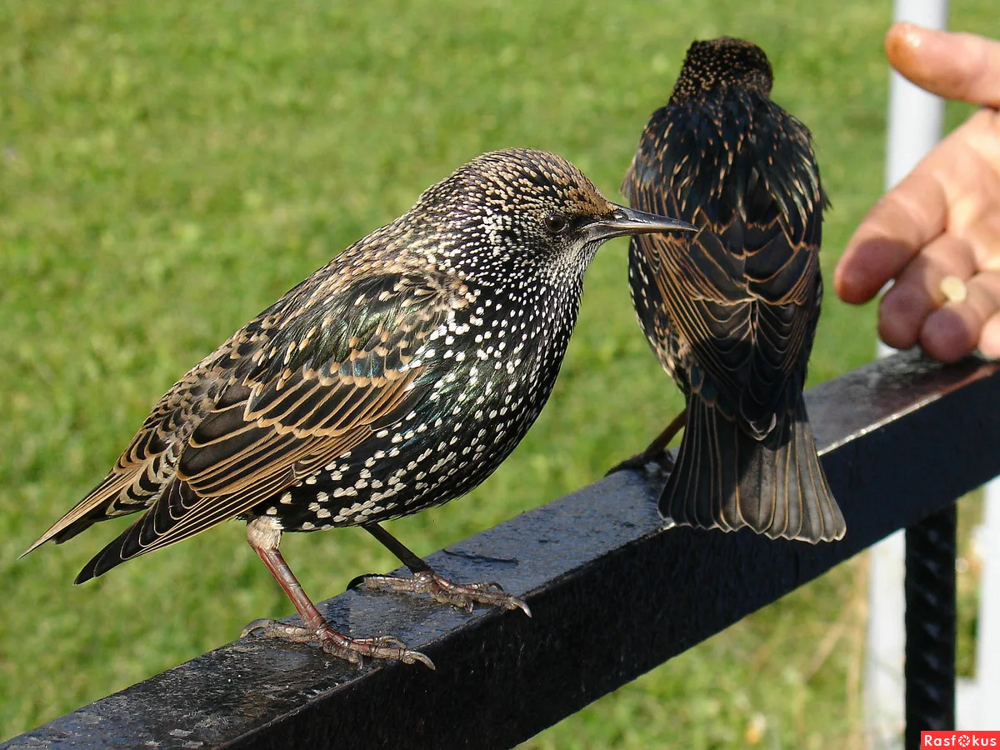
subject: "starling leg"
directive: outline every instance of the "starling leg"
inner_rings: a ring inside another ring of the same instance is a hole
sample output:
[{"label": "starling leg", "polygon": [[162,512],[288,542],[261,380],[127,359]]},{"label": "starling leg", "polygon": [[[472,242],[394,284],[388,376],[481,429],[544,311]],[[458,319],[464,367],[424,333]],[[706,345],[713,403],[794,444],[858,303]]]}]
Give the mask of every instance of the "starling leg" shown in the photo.
[{"label": "starling leg", "polygon": [[410,663],[420,662],[431,669],[435,668],[431,660],[423,654],[409,649],[395,638],[383,637],[355,639],[336,632],[322,616],[306,594],[278,550],[281,532],[261,519],[256,519],[248,524],[247,537],[250,545],[268,568],[297,610],[303,621],[303,626],[290,625],[273,620],[257,620],[249,624],[241,634],[241,638],[256,632],[266,637],[277,638],[303,643],[318,642],[325,652],[360,666],[364,657],[395,660]]},{"label": "starling leg", "polygon": [[519,608],[530,617],[531,613],[527,604],[520,599],[505,593],[497,582],[463,584],[453,583],[436,572],[423,560],[377,524],[368,524],[363,527],[396,556],[413,574],[410,578],[376,575],[363,576],[359,581],[364,583],[366,590],[388,590],[398,592],[428,593],[435,601],[471,612],[475,603],[494,605],[506,609]]},{"label": "starling leg", "polygon": [[656,437],[644,451],[631,457],[611,468],[604,476],[608,476],[624,469],[642,470],[650,462],[658,463],[665,471],[672,468],[673,463],[666,451],[667,446],[680,429],[684,427],[686,420],[687,410],[685,409]]}]

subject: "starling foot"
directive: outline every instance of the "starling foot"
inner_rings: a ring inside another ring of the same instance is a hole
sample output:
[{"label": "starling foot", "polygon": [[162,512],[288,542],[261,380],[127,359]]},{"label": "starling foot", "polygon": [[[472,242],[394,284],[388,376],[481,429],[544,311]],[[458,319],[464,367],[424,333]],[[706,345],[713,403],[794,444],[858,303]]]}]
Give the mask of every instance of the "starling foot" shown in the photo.
[{"label": "starling foot", "polygon": [[319,643],[325,652],[359,666],[363,664],[363,657],[396,660],[410,664],[419,662],[431,669],[436,669],[431,660],[421,653],[410,650],[396,638],[384,637],[354,639],[337,632],[328,623],[305,593],[278,549],[281,534],[270,518],[258,518],[247,524],[247,538],[250,545],[265,564],[296,608],[304,624],[300,627],[268,619],[255,620],[242,631],[241,638],[259,632],[266,637],[282,639],[298,643]]},{"label": "starling foot", "polygon": [[605,476],[609,476],[620,471],[628,469],[641,472],[646,470],[647,466],[652,463],[659,467],[664,473],[669,472],[673,467],[673,460],[669,452],[664,449],[660,449],[654,452],[648,449],[647,450],[637,454],[617,464],[607,471]]},{"label": "starling foot", "polygon": [[530,617],[531,613],[527,603],[503,592],[501,585],[493,582],[465,584],[453,583],[434,571],[430,566],[377,523],[362,526],[398,558],[412,573],[411,578],[400,578],[392,576],[374,575],[359,576],[349,584],[349,589],[363,583],[366,589],[430,594],[435,601],[471,612],[475,603],[487,604],[510,610],[518,608]]},{"label": "starling foot", "polygon": [[409,578],[400,578],[392,576],[370,575],[360,578],[366,589],[376,591],[387,591],[421,593],[428,593],[437,602],[472,612],[475,603],[486,604],[510,610],[521,609],[526,615],[531,616],[530,608],[523,600],[505,593],[500,585],[494,582],[463,584],[451,582],[431,569],[416,572]]},{"label": "starling foot", "polygon": [[685,408],[661,433],[644,451],[612,467],[604,476],[608,476],[624,469],[643,471],[649,463],[656,463],[664,473],[671,471],[673,467],[673,459],[667,451],[667,446],[676,434],[686,423],[687,412]]},{"label": "starling foot", "polygon": [[268,638],[276,638],[298,643],[319,643],[325,652],[359,666],[363,664],[364,657],[400,661],[408,664],[421,663],[434,671],[435,665],[426,655],[409,649],[400,640],[389,637],[378,637],[354,639],[336,632],[325,622],[317,629],[292,625],[275,620],[265,619],[258,619],[248,625],[241,633],[241,637],[247,637],[255,633]]}]

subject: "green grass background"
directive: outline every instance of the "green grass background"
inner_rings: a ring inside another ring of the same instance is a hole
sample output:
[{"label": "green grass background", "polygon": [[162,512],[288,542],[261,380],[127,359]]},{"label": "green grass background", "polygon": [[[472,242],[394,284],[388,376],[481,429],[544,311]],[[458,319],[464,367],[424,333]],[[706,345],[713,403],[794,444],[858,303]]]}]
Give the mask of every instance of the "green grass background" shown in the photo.
[{"label": "green grass background", "polygon": [[[47,547],[19,562],[16,556],[102,477],[157,397],[181,374],[250,317],[345,246],[407,209],[420,191],[481,151],[510,146],[542,147],[573,159],[612,197],[649,113],[666,99],[689,41],[727,34],[753,39],[768,51],[776,71],[775,98],[811,126],[832,208],[827,217],[823,265],[828,274],[853,228],[882,190],[887,77],[880,41],[890,19],[890,2],[816,3],[809,0],[577,3],[560,0],[305,2],[125,2],[0,0],[0,739],[7,738],[229,641],[253,618],[290,614],[291,607],[245,543],[242,524],[229,524],[162,553],[139,559],[84,587],[70,585],[78,569],[123,526],[108,523],[61,547]],[[866,566],[862,556],[527,742],[531,748],[683,747],[856,747],[859,743]],[[551,402],[528,438],[499,472],[469,497],[391,527],[416,551],[428,553],[600,477],[609,465],[643,447],[682,403],[636,327],[627,292],[625,241],[604,249],[589,272],[581,319]],[[359,572],[396,567],[390,555],[357,529],[288,537],[283,550],[316,600],[337,594]],[[863,364],[874,350],[874,308],[849,309],[828,292],[810,373],[813,384]],[[954,1],[951,26],[996,35],[1000,29],[993,0]],[[951,125],[969,111],[953,108]]]}]

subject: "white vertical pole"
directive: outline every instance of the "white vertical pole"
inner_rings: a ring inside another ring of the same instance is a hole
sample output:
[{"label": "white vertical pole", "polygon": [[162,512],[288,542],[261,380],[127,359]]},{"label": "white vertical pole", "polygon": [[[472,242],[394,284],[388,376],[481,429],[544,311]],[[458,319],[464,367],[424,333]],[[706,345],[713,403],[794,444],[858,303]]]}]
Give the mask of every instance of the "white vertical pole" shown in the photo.
[{"label": "white vertical pole", "polygon": [[[905,643],[904,616],[904,536],[901,530],[873,548],[870,557],[871,563],[866,664],[865,668],[866,720],[868,743],[870,748],[901,748],[904,723],[904,691],[903,668]],[[912,84],[894,71],[890,77],[886,179],[887,188],[893,187],[905,177],[940,139],[943,120],[943,101]],[[910,21],[929,28],[944,29],[947,24],[947,0],[894,0],[894,21]],[[891,349],[879,343],[879,356],[891,353]]]},{"label": "white vertical pole", "polygon": [[[894,71],[891,71],[889,98],[889,134],[887,148],[886,187],[891,188],[900,182],[934,146],[940,140],[943,124],[943,101],[911,83]],[[948,7],[947,0],[894,0],[894,16],[896,21],[910,21],[925,27],[940,29],[946,28]]]}]

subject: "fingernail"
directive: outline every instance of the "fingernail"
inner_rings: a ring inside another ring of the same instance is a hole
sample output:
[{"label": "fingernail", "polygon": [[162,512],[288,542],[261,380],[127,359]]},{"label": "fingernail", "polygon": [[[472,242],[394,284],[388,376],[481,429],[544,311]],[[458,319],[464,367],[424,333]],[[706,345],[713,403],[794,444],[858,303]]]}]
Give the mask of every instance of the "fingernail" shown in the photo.
[{"label": "fingernail", "polygon": [[995,316],[987,322],[982,331],[978,348],[981,354],[985,357],[992,359],[1000,359],[1000,316]]},{"label": "fingernail", "polygon": [[905,42],[910,46],[915,48],[921,46],[925,38],[925,29],[912,23],[906,22],[902,30],[901,34]]}]

